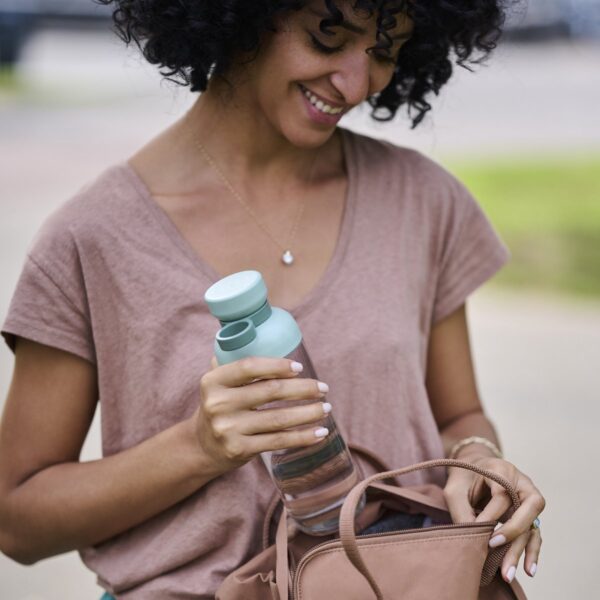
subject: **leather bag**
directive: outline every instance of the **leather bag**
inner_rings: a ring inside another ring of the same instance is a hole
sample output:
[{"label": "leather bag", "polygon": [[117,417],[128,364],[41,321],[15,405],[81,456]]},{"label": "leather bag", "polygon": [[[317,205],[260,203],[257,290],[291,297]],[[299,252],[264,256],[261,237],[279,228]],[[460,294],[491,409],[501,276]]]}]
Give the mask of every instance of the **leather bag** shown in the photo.
[{"label": "leather bag", "polygon": [[[352,488],[341,508],[339,534],[311,536],[296,529],[276,493],[268,509],[263,526],[263,551],[228,575],[217,591],[215,600],[514,600],[527,600],[516,578],[510,585],[501,578],[499,568],[509,545],[489,549],[488,542],[497,522],[453,524],[445,502],[442,488],[433,484],[403,487],[396,484],[394,478],[414,471],[439,467],[455,467],[471,470],[503,485],[512,501],[512,507],[501,519],[506,520],[520,505],[516,491],[504,478],[466,462],[447,459],[433,460],[394,470],[388,470],[379,458],[366,449],[351,445],[350,449],[360,454],[383,471],[361,481]],[[434,520],[435,526],[363,535],[355,533],[393,512],[425,515]],[[357,505],[365,489],[367,501],[361,513],[354,519]],[[273,521],[276,525],[275,544],[270,544]],[[273,517],[279,506],[281,510],[278,520]]]}]

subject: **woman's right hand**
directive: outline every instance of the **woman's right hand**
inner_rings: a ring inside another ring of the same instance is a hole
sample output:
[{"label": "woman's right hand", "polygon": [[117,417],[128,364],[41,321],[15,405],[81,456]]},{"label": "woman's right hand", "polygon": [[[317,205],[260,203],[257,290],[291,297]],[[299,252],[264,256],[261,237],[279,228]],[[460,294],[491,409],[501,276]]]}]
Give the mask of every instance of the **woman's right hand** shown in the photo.
[{"label": "woman's right hand", "polygon": [[[195,415],[198,441],[203,451],[214,460],[219,470],[225,472],[241,466],[262,452],[288,448],[307,446],[323,440],[314,433],[320,427],[315,423],[325,418],[330,409],[330,405],[317,400],[325,395],[326,391],[320,391],[317,380],[298,377],[299,373],[292,370],[291,366],[294,361],[284,358],[248,357],[219,367],[214,356],[211,369],[202,377],[200,385],[200,405]],[[272,408],[256,410],[263,405],[275,401],[298,400],[315,398],[315,402],[296,406]]]}]

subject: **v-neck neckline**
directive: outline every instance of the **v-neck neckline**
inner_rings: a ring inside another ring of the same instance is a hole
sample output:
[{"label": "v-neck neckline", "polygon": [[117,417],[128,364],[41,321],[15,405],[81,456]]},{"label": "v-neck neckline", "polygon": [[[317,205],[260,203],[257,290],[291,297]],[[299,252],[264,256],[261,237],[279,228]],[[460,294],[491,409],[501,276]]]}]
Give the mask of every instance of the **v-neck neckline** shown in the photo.
[{"label": "v-neck neckline", "polygon": [[[355,156],[353,133],[349,130],[340,127],[344,166],[348,180],[342,217],[335,248],[327,267],[318,281],[296,306],[291,309],[285,309],[295,317],[303,316],[314,308],[318,300],[324,296],[329,286],[333,284],[334,279],[339,275],[349,242],[355,210],[358,182],[358,162]],[[195,268],[199,268],[212,285],[223,277],[203,258],[196,251],[183,235],[170,217],[154,199],[145,183],[129,163],[125,161],[116,165],[127,180],[135,189],[139,198],[143,201],[145,206],[156,218],[169,238],[188,259]]]}]

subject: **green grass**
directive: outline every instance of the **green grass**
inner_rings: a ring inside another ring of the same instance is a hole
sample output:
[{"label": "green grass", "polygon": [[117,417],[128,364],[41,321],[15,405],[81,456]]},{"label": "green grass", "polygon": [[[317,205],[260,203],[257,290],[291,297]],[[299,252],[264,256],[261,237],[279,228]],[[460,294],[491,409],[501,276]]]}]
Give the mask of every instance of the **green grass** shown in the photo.
[{"label": "green grass", "polygon": [[0,67],[0,93],[12,93],[17,92],[20,88],[20,84],[15,70],[7,67]]},{"label": "green grass", "polygon": [[600,155],[590,156],[538,159],[519,159],[449,164],[448,168],[469,187],[510,249],[513,260],[500,272],[495,281],[502,284],[600,297]]}]

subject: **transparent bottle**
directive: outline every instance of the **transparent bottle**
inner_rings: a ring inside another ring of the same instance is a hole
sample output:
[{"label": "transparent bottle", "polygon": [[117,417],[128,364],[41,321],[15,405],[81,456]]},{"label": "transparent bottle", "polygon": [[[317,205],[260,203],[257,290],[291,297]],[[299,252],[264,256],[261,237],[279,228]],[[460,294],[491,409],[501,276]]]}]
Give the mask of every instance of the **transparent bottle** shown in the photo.
[{"label": "transparent bottle", "polygon": [[[329,433],[318,443],[305,447],[263,452],[261,457],[289,513],[301,530],[312,535],[324,535],[335,533],[339,527],[339,516],[342,504],[349,491],[359,482],[360,476],[345,442],[331,413],[314,423],[314,427],[326,427]],[[248,356],[286,357],[301,363],[305,367],[299,377],[319,379],[304,345],[298,325],[290,313],[282,309],[270,306],[267,299],[267,291],[261,274],[256,271],[242,271],[222,279],[206,290],[205,299],[212,314],[218,318],[223,326],[215,336],[215,355],[220,365]],[[259,410],[287,407],[315,403],[315,398],[292,401],[277,401],[265,404]],[[364,494],[355,514],[362,512],[365,501]]]}]

